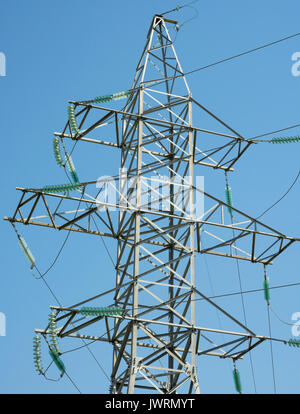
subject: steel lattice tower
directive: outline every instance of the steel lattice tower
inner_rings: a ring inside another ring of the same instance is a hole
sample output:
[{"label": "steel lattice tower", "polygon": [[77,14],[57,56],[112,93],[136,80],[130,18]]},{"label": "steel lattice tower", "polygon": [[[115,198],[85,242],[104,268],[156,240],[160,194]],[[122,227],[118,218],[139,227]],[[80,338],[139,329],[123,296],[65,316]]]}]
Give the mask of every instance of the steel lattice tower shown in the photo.
[{"label": "steel lattice tower", "polygon": [[[20,189],[22,196],[13,216],[6,219],[14,223],[29,224],[111,238],[117,241],[116,280],[115,288],[67,308],[52,306],[57,312],[56,320],[62,324],[58,332],[58,338],[68,337],[104,341],[113,344],[113,360],[111,378],[111,393],[133,393],[140,389],[170,394],[178,392],[199,393],[196,358],[201,355],[208,355],[235,361],[269,338],[255,333],[227,311],[203,294],[195,279],[195,255],[208,254],[267,265],[297,239],[288,237],[205,192],[193,173],[196,166],[229,172],[240,157],[254,143],[244,138],[193,98],[174,48],[167,26],[177,23],[156,14],[152,21],[125,108],[121,110],[106,108],[90,102],[72,102],[80,132],[75,135],[68,121],[63,131],[54,134],[63,142],[72,140],[113,147],[121,151],[121,172],[117,187],[114,180],[98,181],[95,194],[95,182],[84,183],[76,195],[51,193],[42,189]],[[97,316],[83,322],[78,316],[82,304],[90,306],[106,295],[113,295],[113,303],[123,309],[123,315]],[[205,316],[196,314],[196,302],[200,299],[223,314],[235,329],[225,330],[205,327]],[[108,142],[99,139],[99,130],[109,119],[113,119],[114,140]],[[208,126],[215,125],[216,130],[195,127],[192,119],[195,108],[208,120]],[[95,323],[104,325],[108,331],[104,337],[97,337],[91,332]],[[106,196],[112,188],[118,195],[118,200],[112,200],[102,195],[105,189]],[[86,206],[74,215],[76,203]],[[47,327],[36,332],[49,335]],[[118,210],[118,217],[111,212],[112,207]]]}]

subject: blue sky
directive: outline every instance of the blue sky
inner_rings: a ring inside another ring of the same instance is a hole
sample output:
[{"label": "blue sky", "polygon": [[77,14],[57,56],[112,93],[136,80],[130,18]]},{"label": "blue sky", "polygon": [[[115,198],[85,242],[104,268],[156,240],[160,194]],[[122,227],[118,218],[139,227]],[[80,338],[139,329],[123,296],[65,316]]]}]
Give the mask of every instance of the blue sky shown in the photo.
[{"label": "blue sky", "polygon": [[[6,54],[7,77],[0,77],[2,187],[1,217],[12,214],[18,200],[16,186],[35,187],[64,181],[64,176],[54,162],[52,151],[52,133],[62,128],[67,116],[67,102],[71,99],[84,99],[129,88],[142,50],[153,14],[173,8],[178,4],[172,0],[154,1],[63,1],[12,0],[3,4],[0,19],[0,51]],[[291,76],[292,55],[300,50],[300,37],[281,44],[189,76],[188,81],[194,97],[244,135],[250,137],[300,123],[299,101],[300,91],[300,77]],[[9,223],[1,221],[2,248],[1,257],[0,311],[6,315],[7,335],[0,338],[0,393],[71,393],[76,391],[67,379],[57,382],[48,382],[34,373],[32,358],[32,335],[35,327],[45,327],[49,306],[55,303],[42,283],[33,279],[17,243],[16,237]],[[223,1],[200,1],[194,5],[199,12],[198,18],[183,26],[176,39],[176,48],[184,72],[299,31],[300,3],[296,0],[285,2],[274,0],[244,2],[229,0]],[[299,170],[299,143],[282,146],[262,144],[250,149],[239,162],[230,178],[235,206],[255,217],[280,197],[290,185]],[[48,282],[66,306],[114,285],[114,271],[100,240],[72,234],[58,263],[48,276]],[[66,356],[68,371],[83,393],[108,392],[109,381],[84,349]],[[299,393],[300,375],[298,368],[300,353],[281,344],[274,344],[275,371],[278,391],[284,393]],[[287,197],[261,220],[290,236],[299,236],[299,182]],[[205,358],[199,362],[199,377],[201,392],[234,393],[230,366],[224,361]],[[37,259],[42,269],[47,269],[65,236],[60,233],[24,226],[19,228]],[[299,282],[299,245],[295,244],[275,260],[269,271],[271,285]],[[95,179],[89,175],[93,169],[100,175],[115,174],[119,159],[110,151],[92,154],[86,149],[77,168],[85,179]],[[234,264],[207,257],[216,295],[238,290]],[[252,353],[258,393],[273,392],[269,344],[264,344]],[[300,311],[299,297],[300,287],[272,290],[272,305],[284,321],[291,322],[291,314]],[[268,333],[265,303],[261,292],[245,296],[249,326],[262,334]],[[258,265],[241,263],[243,289],[253,289],[262,287],[263,269]],[[203,168],[206,191],[221,198],[224,192],[223,174]],[[111,368],[111,348],[105,345],[93,345],[93,350],[108,374]],[[254,391],[247,357],[239,366],[245,393]],[[283,324],[272,316],[272,335],[286,339],[291,338],[291,327]],[[211,294],[203,258],[198,260],[199,284],[206,293]],[[234,308],[238,317],[243,317],[239,299],[225,298],[216,303]],[[173,16],[181,23],[193,16],[193,11],[187,8]],[[286,135],[300,135],[299,127]],[[94,164],[90,170],[91,158]]]}]

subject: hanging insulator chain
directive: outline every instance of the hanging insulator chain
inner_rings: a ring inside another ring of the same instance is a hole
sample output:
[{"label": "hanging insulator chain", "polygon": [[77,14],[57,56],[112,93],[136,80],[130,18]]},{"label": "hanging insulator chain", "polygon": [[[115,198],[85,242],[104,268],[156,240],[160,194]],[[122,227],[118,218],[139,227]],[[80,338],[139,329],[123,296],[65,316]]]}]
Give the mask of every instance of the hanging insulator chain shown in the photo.
[{"label": "hanging insulator chain", "polygon": [[57,367],[61,372],[61,375],[62,377],[65,372],[65,366],[63,362],[56,351],[54,349],[50,348],[49,353],[53,361]]},{"label": "hanging insulator chain", "polygon": [[52,193],[67,192],[77,190],[81,188],[82,186],[82,184],[78,183],[79,184],[75,183],[73,184],[69,184],[53,185],[49,185],[42,188],[42,192],[47,193]]},{"label": "hanging insulator chain", "polygon": [[241,383],[240,374],[237,368],[236,369],[236,364],[234,360],[234,367],[233,372],[234,384],[237,392],[240,394],[242,393],[242,387]]},{"label": "hanging insulator chain", "polygon": [[34,363],[36,370],[39,374],[40,375],[44,375],[44,371],[42,366],[41,357],[40,338],[37,334],[33,339],[33,355]]},{"label": "hanging insulator chain", "polygon": [[264,265],[264,278],[263,285],[264,293],[264,297],[267,302],[268,306],[270,305],[270,292],[269,279],[266,273],[266,265]]},{"label": "hanging insulator chain", "polygon": [[300,137],[298,136],[293,136],[289,137],[282,137],[272,138],[271,142],[274,144],[280,144],[293,143],[300,142]]},{"label": "hanging insulator chain", "polygon": [[58,137],[54,137],[53,140],[53,146],[54,154],[56,161],[58,165],[63,167],[65,165],[61,155],[60,148],[60,142]]},{"label": "hanging insulator chain", "polygon": [[49,327],[51,342],[51,348],[55,350],[57,354],[61,354],[60,353],[58,345],[57,329],[56,324],[56,316],[54,313],[50,313],[49,316]]},{"label": "hanging insulator chain", "polygon": [[108,307],[82,307],[79,312],[83,315],[90,316],[105,316],[120,315],[123,313],[123,309],[121,307],[115,306],[112,306]]},{"label": "hanging insulator chain", "polygon": [[80,131],[78,127],[76,122],[75,109],[73,105],[69,105],[68,108],[69,123],[71,128],[71,129],[75,135],[75,137],[79,135]]},{"label": "hanging insulator chain", "polygon": [[77,184],[79,183],[79,179],[74,165],[73,161],[71,157],[71,155],[66,154],[66,164],[69,170],[71,176],[75,184]]},{"label": "hanging insulator chain", "polygon": [[232,195],[231,188],[226,184],[225,190],[226,202],[228,205],[228,207],[227,207],[230,214],[232,214],[232,205],[233,207],[232,200]]},{"label": "hanging insulator chain", "polygon": [[114,100],[118,100],[125,99],[129,97],[131,93],[129,90],[125,90],[127,91],[124,91],[108,95],[100,96],[94,98],[93,102],[95,103],[99,103],[108,102]]},{"label": "hanging insulator chain", "polygon": [[225,188],[225,192],[226,202],[228,205],[227,207],[230,214],[231,216],[232,214],[232,209],[233,205],[232,200],[232,193],[231,188],[228,183],[228,180],[226,172],[225,173],[225,181],[226,185]]},{"label": "hanging insulator chain", "polygon": [[29,262],[31,264],[31,268],[32,270],[35,266],[35,259],[28,246],[27,245],[27,244],[23,238],[21,236],[17,235],[18,237],[18,242],[22,250],[23,251],[26,258]]},{"label": "hanging insulator chain", "polygon": [[287,343],[289,346],[296,347],[300,348],[300,339],[297,339],[291,338]]}]

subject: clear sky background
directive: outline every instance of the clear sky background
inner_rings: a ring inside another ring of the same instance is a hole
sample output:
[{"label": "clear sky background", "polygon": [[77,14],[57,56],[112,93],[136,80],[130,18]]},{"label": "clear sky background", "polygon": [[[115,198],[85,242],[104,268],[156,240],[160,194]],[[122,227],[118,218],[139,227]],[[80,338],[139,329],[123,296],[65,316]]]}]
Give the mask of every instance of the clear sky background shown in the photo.
[{"label": "clear sky background", "polygon": [[[78,1],[11,0],[1,3],[0,28],[0,49],[7,57],[7,77],[0,77],[0,112],[2,188],[1,217],[12,214],[19,197],[14,187],[40,187],[46,184],[64,182],[63,172],[56,166],[52,151],[52,132],[62,129],[67,117],[67,103],[69,99],[85,99],[130,88],[135,68],[145,43],[147,31],[153,15],[175,7],[176,1],[96,0]],[[291,76],[292,54],[300,51],[300,36],[281,44],[192,75],[187,78],[194,97],[230,124],[247,138],[300,123],[300,77]],[[41,282],[33,279],[20,249],[14,232],[7,222],[1,221],[1,260],[0,309],[7,317],[7,335],[0,338],[0,393],[70,393],[77,392],[66,377],[59,382],[47,382],[35,373],[32,360],[32,339],[34,328],[45,326],[50,305],[55,304],[49,292]],[[300,31],[299,26],[300,5],[298,0],[261,0],[198,1],[195,6],[199,12],[198,18],[183,26],[176,39],[176,49],[184,70],[188,71],[240,52]],[[241,158],[230,178],[235,206],[255,217],[280,197],[290,185],[299,170],[299,144],[279,145],[262,144],[253,147]],[[114,285],[114,270],[101,243],[93,237],[71,234],[63,253],[47,280],[59,298],[67,306]],[[83,349],[66,355],[65,361],[69,373],[83,393],[108,393],[109,382],[87,351]],[[281,393],[300,393],[300,350],[275,343],[274,358],[277,388]],[[206,393],[234,393],[230,363],[208,357],[200,360],[198,370],[201,392]],[[25,238],[42,269],[47,269],[66,235],[51,230],[20,226],[19,231]],[[291,236],[299,236],[299,182],[284,200],[263,217],[264,222]],[[102,149],[91,159],[87,148],[82,156],[75,154],[76,165],[83,180],[98,178],[90,175],[93,169],[99,176],[117,173],[119,157]],[[271,285],[299,282],[299,245],[295,244],[277,258],[269,271]],[[238,290],[235,262],[216,260],[210,255],[207,259],[215,295]],[[273,392],[272,373],[269,344],[265,343],[252,352],[257,390],[260,394]],[[282,319],[290,323],[292,313],[300,311],[300,287],[271,290],[272,305]],[[245,295],[249,327],[261,334],[268,334],[267,317],[263,292]],[[263,272],[262,265],[241,263],[242,282],[244,290],[262,288]],[[222,173],[203,168],[207,192],[224,198],[224,179]],[[91,347],[108,375],[111,368],[111,347],[97,343]],[[248,357],[239,364],[244,392],[254,392]],[[197,263],[197,282],[205,293],[212,294],[204,262],[201,257]],[[291,326],[282,324],[272,315],[273,336],[285,339],[291,338]],[[229,298],[216,301],[242,319],[240,297]],[[173,16],[181,23],[194,15],[193,9],[186,8]],[[198,317],[203,326],[216,326],[217,320],[203,314]],[[300,135],[299,128],[284,135]],[[76,341],[67,346],[80,346]]]}]

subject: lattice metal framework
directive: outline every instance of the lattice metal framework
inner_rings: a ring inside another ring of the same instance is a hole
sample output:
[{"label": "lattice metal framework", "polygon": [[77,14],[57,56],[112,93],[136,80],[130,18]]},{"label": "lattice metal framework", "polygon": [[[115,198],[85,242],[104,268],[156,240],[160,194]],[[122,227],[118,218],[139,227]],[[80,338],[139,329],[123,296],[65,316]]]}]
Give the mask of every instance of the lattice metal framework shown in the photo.
[{"label": "lattice metal framework", "polygon": [[[196,358],[202,354],[237,360],[270,337],[258,335],[206,296],[195,283],[195,254],[207,254],[268,265],[290,245],[298,239],[286,236],[233,207],[234,219],[232,224],[227,204],[204,191],[200,181],[196,180],[194,170],[195,166],[231,171],[237,161],[253,143],[242,136],[202,105],[193,99],[168,31],[168,26],[177,23],[156,14],[152,21],[126,106],[121,110],[111,109],[92,103],[74,102],[76,119],[81,133],[74,135],[68,121],[63,131],[54,134],[63,142],[70,140],[114,147],[121,151],[121,173],[119,179],[85,183],[77,195],[48,193],[41,189],[19,188],[21,198],[12,217],[5,218],[12,222],[108,237],[117,240],[116,287],[68,308],[56,307],[60,338],[66,337],[92,339],[111,343],[113,347],[113,361],[111,377],[111,392],[116,393],[144,391],[150,390],[170,394],[178,392],[199,393]],[[224,315],[237,330],[220,330],[199,325],[195,302],[201,299]],[[90,317],[87,321],[79,317],[80,305],[91,306],[107,295],[114,295],[114,304],[122,307],[123,315]],[[105,141],[100,138],[102,127],[112,120],[113,141]],[[104,337],[97,337],[91,333],[96,323],[105,325],[107,332]],[[192,116],[196,107],[199,112],[197,121],[202,128],[193,126]],[[50,333],[47,328],[36,331],[46,335]],[[118,195],[115,199],[108,199],[111,192]],[[111,209],[119,210],[118,216]]]}]

